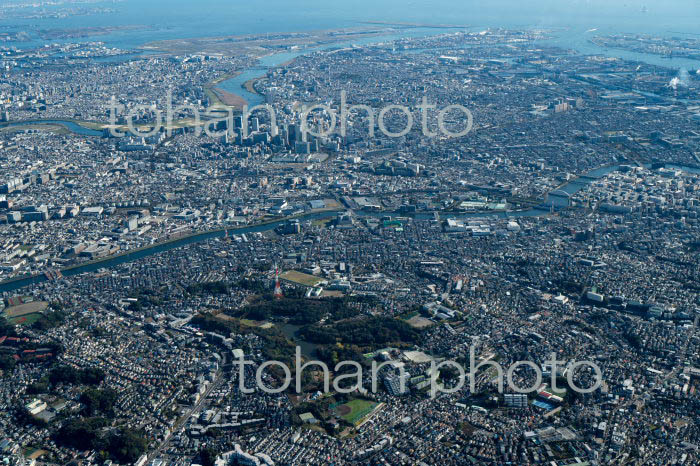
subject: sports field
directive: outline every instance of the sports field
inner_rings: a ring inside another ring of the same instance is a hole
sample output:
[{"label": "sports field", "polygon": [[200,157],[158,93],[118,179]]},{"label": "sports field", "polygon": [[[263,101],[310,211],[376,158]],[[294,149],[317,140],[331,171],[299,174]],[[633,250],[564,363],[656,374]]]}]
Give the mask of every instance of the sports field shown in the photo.
[{"label": "sports field", "polygon": [[4,312],[7,318],[21,317],[27,315],[44,311],[48,306],[49,303],[45,301],[36,301],[6,308]]},{"label": "sports field", "polygon": [[47,308],[49,303],[44,301],[36,301],[6,308],[2,314],[12,325],[31,325],[42,317],[42,312]]},{"label": "sports field", "polygon": [[19,325],[28,326],[33,324],[39,320],[44,315],[40,313],[32,313],[30,314],[26,314],[21,316],[8,319],[8,322],[13,325]]},{"label": "sports field", "polygon": [[286,280],[293,283],[300,284],[305,286],[312,287],[316,286],[320,282],[324,280],[318,277],[293,270],[290,270],[280,275],[280,279]]},{"label": "sports field", "polygon": [[351,424],[356,425],[360,424],[363,420],[375,411],[381,404],[375,402],[358,398],[343,404],[337,405],[334,408],[336,412],[342,419]]}]

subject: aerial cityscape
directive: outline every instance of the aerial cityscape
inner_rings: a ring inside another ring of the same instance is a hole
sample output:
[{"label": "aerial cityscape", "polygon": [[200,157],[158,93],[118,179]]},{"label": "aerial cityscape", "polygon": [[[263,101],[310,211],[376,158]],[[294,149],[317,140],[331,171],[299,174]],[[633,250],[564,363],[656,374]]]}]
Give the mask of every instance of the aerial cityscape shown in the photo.
[{"label": "aerial cityscape", "polygon": [[473,0],[324,2],[320,0],[239,2],[220,0],[0,0],[0,464],[8,466],[89,465],[185,466],[288,465],[700,465],[700,40],[697,2],[498,0],[487,6]]}]

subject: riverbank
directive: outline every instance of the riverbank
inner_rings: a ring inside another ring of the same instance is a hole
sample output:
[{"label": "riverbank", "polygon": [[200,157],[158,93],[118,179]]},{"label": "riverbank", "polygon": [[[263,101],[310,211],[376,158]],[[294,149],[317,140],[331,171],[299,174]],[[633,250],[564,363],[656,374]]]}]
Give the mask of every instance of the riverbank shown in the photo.
[{"label": "riverbank", "polygon": [[[303,33],[286,33],[276,34],[277,40],[300,43],[305,45],[294,50],[278,51],[257,47],[253,56],[258,58],[257,64],[248,69],[223,75],[203,87],[213,106],[241,109],[246,105],[253,106],[265,103],[264,96],[257,91],[255,85],[269,70],[288,65],[301,55],[336,47],[366,44],[400,38],[406,35],[421,37],[433,34],[428,31],[426,25],[406,24],[397,27],[404,33],[396,34],[398,29],[363,31],[359,34],[344,29],[340,35],[324,34],[330,31]],[[545,45],[573,48],[584,54],[595,54],[612,55],[600,47],[590,43],[585,35],[571,34],[579,39],[550,38],[539,42]],[[60,124],[72,132],[81,135],[98,137],[102,135],[102,130],[108,127],[108,123],[74,121],[70,124],[64,124],[56,120],[50,120],[46,122]],[[632,54],[620,51],[619,58],[634,60],[658,58],[648,54]],[[168,40],[168,42],[193,41],[197,43],[220,42],[226,37],[179,40]],[[247,40],[265,42],[260,36],[244,36]],[[41,119],[32,121],[12,122],[11,124],[41,123]],[[331,39],[314,43],[311,39],[320,36]],[[176,127],[187,126],[189,122],[185,120],[176,122]],[[665,61],[663,65],[672,69],[674,62]],[[445,25],[433,25],[433,31],[440,27],[449,27]],[[126,128],[116,128],[122,132]],[[242,36],[225,36],[233,38]],[[68,119],[60,121],[72,121]]]},{"label": "riverbank", "polygon": [[[332,218],[348,209],[328,208],[291,216],[273,219],[241,227],[220,227],[165,240],[146,246],[87,262],[66,267],[60,270],[62,275],[71,276],[121,264],[197,242],[234,235],[270,231],[290,220],[318,220]],[[445,216],[443,211],[437,215],[440,220],[447,218],[507,218],[548,216],[551,211],[538,207],[534,207],[528,210],[488,212]],[[608,164],[580,175],[557,188],[573,194],[594,181],[620,168],[620,164]],[[13,291],[28,286],[49,281],[44,274],[24,276],[0,282],[0,293]],[[357,210],[353,213],[359,217],[382,217],[387,215],[402,216],[410,216],[397,212],[372,212]],[[695,173],[700,173],[699,169],[693,166],[678,165],[666,162],[663,166]],[[424,219],[435,218],[435,212],[428,215],[410,215],[416,219]],[[653,166],[648,163],[647,168]]]},{"label": "riverbank", "polygon": [[[263,76],[259,76],[248,80],[243,83],[242,86],[247,92],[253,95],[259,96],[261,98],[265,97],[255,88],[255,84],[259,81],[265,77]],[[276,68],[281,68],[286,66],[292,63],[296,60],[296,57],[275,65]]]},{"label": "riverbank", "polygon": [[234,93],[229,92],[218,88],[212,88],[211,91],[216,97],[216,101],[213,106],[219,106],[234,107],[240,109],[248,105],[248,102],[242,97]]},{"label": "riverbank", "polygon": [[233,79],[240,75],[240,72],[235,72],[226,74],[210,82],[204,86],[205,92],[209,98],[211,107],[233,107],[241,109],[249,103],[241,96],[235,93],[227,91],[218,87],[219,84],[228,80]]},{"label": "riverbank", "polygon": [[30,120],[12,121],[0,123],[0,128],[20,128],[35,129],[42,126],[52,127],[59,126],[64,128],[69,132],[85,136],[102,136],[102,131],[107,125],[99,122],[83,121],[72,119],[34,119]]},{"label": "riverbank", "polygon": [[244,84],[244,88],[249,92],[257,95],[262,96],[255,88],[255,84],[259,79],[260,81],[261,77],[257,78],[256,78],[246,81]]},{"label": "riverbank", "polygon": [[4,126],[0,127],[0,132],[9,132],[32,131],[39,131],[48,132],[60,135],[66,135],[71,133],[65,126],[59,124],[39,123],[36,124],[19,125],[11,126]]},{"label": "riverbank", "polygon": [[[221,227],[199,232],[195,232],[175,238],[171,238],[146,246],[87,262],[72,265],[59,270],[63,276],[71,276],[133,261],[154,254],[166,251],[197,242],[239,234],[269,231],[289,220],[317,220],[334,217],[347,209],[333,209],[322,209],[298,215],[264,221],[255,224],[242,227]],[[617,169],[620,165],[606,165],[581,175],[558,188],[573,192],[577,191],[593,180]],[[481,217],[504,218],[549,215],[549,211],[535,207],[531,209],[520,211],[509,211],[489,212],[447,216],[453,218],[460,218]],[[47,277],[41,273],[37,275],[17,277],[0,283],[0,293],[12,291],[28,286],[48,281]],[[353,212],[359,217],[373,217],[389,215],[398,216],[404,215],[397,212],[371,212],[359,210]],[[412,215],[416,219],[434,218],[434,212],[429,215]],[[438,214],[438,218],[443,219],[448,217]]]},{"label": "riverbank", "polygon": [[[346,209],[321,209],[306,213],[264,221],[251,225],[236,227],[220,227],[208,230],[192,233],[175,238],[171,238],[149,245],[86,262],[72,265],[59,270],[62,276],[72,276],[95,271],[101,268],[106,268],[137,260],[150,255],[171,250],[186,245],[217,238],[224,238],[229,236],[269,231],[291,220],[315,220],[335,217]],[[0,282],[0,293],[13,291],[31,285],[47,282],[48,278],[43,274],[27,275]]]}]

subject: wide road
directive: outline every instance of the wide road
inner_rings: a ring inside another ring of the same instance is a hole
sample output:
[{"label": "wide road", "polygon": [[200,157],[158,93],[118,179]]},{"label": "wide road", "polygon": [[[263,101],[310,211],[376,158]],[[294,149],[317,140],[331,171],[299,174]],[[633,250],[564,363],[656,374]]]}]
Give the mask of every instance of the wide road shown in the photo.
[{"label": "wide road", "polygon": [[215,379],[205,392],[200,398],[198,402],[194,405],[182,416],[176,422],[173,426],[170,433],[166,437],[158,446],[157,448],[148,454],[148,464],[160,455],[162,451],[166,449],[175,433],[179,432],[183,426],[191,417],[199,414],[204,406],[206,406],[206,401],[208,397],[220,384],[223,378],[223,367],[226,363],[226,356],[224,353],[224,359],[216,376]]}]

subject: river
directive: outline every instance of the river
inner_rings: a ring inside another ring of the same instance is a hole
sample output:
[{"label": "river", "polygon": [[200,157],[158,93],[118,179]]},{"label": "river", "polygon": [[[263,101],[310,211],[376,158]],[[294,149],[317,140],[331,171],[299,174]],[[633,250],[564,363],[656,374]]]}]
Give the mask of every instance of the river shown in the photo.
[{"label": "river", "polygon": [[24,126],[46,125],[50,125],[52,124],[61,126],[75,134],[91,137],[100,137],[103,135],[102,131],[95,130],[85,127],[74,121],[66,120],[27,120],[19,122],[8,122],[0,123],[0,127],[16,127],[20,128]]},{"label": "river", "polygon": [[[93,272],[99,269],[112,267],[190,244],[216,238],[222,238],[227,236],[269,231],[285,223],[288,219],[281,219],[276,221],[243,227],[232,227],[228,229],[219,229],[197,233],[178,239],[154,244],[103,259],[89,262],[61,269],[62,276],[72,276],[88,272]],[[48,281],[47,277],[42,274],[32,276],[17,278],[0,283],[0,293],[16,290],[28,286]],[[294,217],[301,221],[335,217],[339,211],[326,211],[322,212],[313,212]]]},{"label": "river", "polygon": [[[64,40],[59,42],[104,41],[108,46],[132,49],[153,40],[235,34],[332,29],[359,26],[364,21],[376,20],[433,23],[460,23],[473,25],[470,30],[498,27],[517,29],[536,27],[560,29],[553,38],[540,43],[578,50],[582,54],[596,54],[644,62],[673,69],[699,69],[700,62],[681,58],[668,59],[655,55],[604,48],[590,42],[594,28],[597,35],[623,32],[656,34],[662,36],[692,34],[696,32],[697,11],[688,11],[688,4],[678,0],[648,4],[648,13],[642,13],[638,6],[621,5],[602,0],[592,0],[579,4],[549,0],[530,2],[511,1],[511,17],[504,17],[502,5],[489,5],[471,0],[436,0],[431,8],[398,0],[380,2],[365,0],[330,6],[323,0],[306,1],[302,3],[274,0],[275,7],[261,9],[221,0],[206,0],[190,2],[184,0],[143,2],[139,0],[125,0],[118,4],[115,14],[75,16],[63,19],[52,18],[23,21],[0,19],[0,26],[17,29],[31,26],[45,29],[144,24],[149,26],[142,30],[122,31],[90,38]],[[218,84],[222,89],[241,95],[252,105],[262,104],[263,98],[242,88],[245,82],[263,76],[270,70],[301,55],[332,48],[381,42],[403,37],[443,33],[449,30],[415,28],[404,30],[397,34],[266,56],[255,65],[233,78]],[[66,277],[128,262],[195,242],[225,236],[225,230],[197,234],[171,242],[158,244],[93,263],[82,264],[62,271]],[[43,123],[60,125],[77,134],[94,137],[102,136],[102,132],[84,127],[73,121],[61,120],[6,122],[4,126],[19,126]],[[535,208],[523,211],[464,214],[465,217],[490,217],[503,218],[547,215],[547,211]],[[0,292],[11,291],[48,280],[41,275],[0,283]],[[577,179],[560,188],[571,194],[583,188],[591,180]],[[280,223],[246,227],[234,231],[239,234],[270,230]],[[603,176],[618,167],[606,167],[587,173],[591,177]],[[17,46],[40,46],[43,41],[31,40]],[[96,1],[95,5],[112,7],[116,3]],[[359,215],[388,215],[384,213],[358,212]],[[312,219],[315,214],[307,214],[303,219]],[[696,172],[696,168],[676,167]]]},{"label": "river", "polygon": [[[178,239],[159,243],[99,260],[73,266],[60,270],[64,276],[72,276],[88,272],[93,272],[99,269],[112,267],[183,246],[215,238],[222,238],[227,236],[269,231],[283,224],[288,219],[282,219],[272,222],[242,227],[233,227],[229,229],[219,229],[197,233]],[[461,214],[457,215],[449,214],[443,218],[502,218],[535,217],[548,215],[550,211],[540,208],[533,208],[521,211],[505,211]],[[570,194],[574,194],[595,180],[619,169],[621,165],[611,165],[592,170],[558,188]],[[48,281],[44,274],[17,278],[0,283],[0,293],[9,292],[28,286]],[[302,221],[336,217],[342,210],[313,212],[294,217]],[[377,212],[353,211],[356,216],[363,217],[404,216],[405,214],[394,212]],[[668,163],[665,167],[683,170],[692,173],[700,174],[700,168],[684,166]],[[412,217],[421,220],[434,218],[434,214],[420,213]]]},{"label": "river", "polygon": [[[407,29],[400,34],[396,34],[364,39],[353,42],[347,42],[301,50],[294,52],[287,52],[264,56],[257,65],[244,71],[237,76],[221,82],[218,87],[224,90],[241,96],[248,102],[249,106],[264,104],[264,97],[256,93],[249,92],[244,85],[249,81],[263,77],[271,70],[300,56],[323,50],[380,43],[407,37],[422,37],[449,32],[449,29],[438,31],[427,28]],[[700,61],[678,57],[668,58],[656,55],[602,47],[589,41],[594,35],[581,28],[574,28],[563,31],[553,32],[551,38],[538,41],[538,45],[554,46],[569,49],[573,49],[584,55],[599,55],[655,65],[672,69],[700,69]],[[414,50],[408,50],[401,53],[421,53]]]},{"label": "river", "polygon": [[[347,47],[381,43],[408,37],[424,37],[449,32],[455,29],[412,28],[403,30],[399,33],[390,34],[292,51],[278,53],[264,56],[253,66],[244,70],[236,76],[218,83],[217,87],[225,91],[236,94],[244,98],[250,107],[264,103],[264,97],[256,93],[249,92],[244,85],[249,81],[263,77],[270,71],[300,56],[320,51]],[[656,55],[602,47],[590,42],[593,34],[579,26],[553,32],[551,38],[539,41],[540,45],[554,46],[576,50],[580,53],[588,55],[599,55],[646,63],[671,69],[700,69],[700,61],[678,57],[668,58]],[[103,132],[86,128],[73,121],[61,120],[36,120],[0,124],[0,126],[18,126],[44,123],[61,125],[70,131],[83,136],[100,137]],[[614,33],[614,28],[606,31],[597,31],[596,34],[605,33]],[[419,53],[416,51],[408,50],[401,53]],[[470,30],[479,30],[473,26]],[[651,97],[659,97],[646,93]],[[135,58],[132,54],[128,59]]]},{"label": "river", "polygon": [[432,28],[413,28],[397,33],[365,38],[304,49],[296,51],[278,53],[265,56],[260,59],[258,64],[245,70],[237,76],[221,82],[217,87],[240,96],[245,99],[250,107],[264,103],[264,97],[256,93],[249,92],[245,87],[246,82],[266,76],[267,72],[302,55],[307,55],[318,51],[338,49],[348,47],[382,43],[409,37],[423,37],[449,31],[449,29],[443,30]]}]

